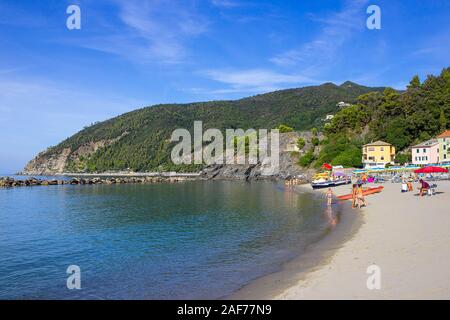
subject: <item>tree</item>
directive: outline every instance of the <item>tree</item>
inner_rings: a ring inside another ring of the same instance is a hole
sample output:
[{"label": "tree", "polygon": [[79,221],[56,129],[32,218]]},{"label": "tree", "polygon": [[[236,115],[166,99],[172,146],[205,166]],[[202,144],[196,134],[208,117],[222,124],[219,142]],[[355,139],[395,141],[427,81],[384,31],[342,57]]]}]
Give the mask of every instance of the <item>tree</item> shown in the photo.
[{"label": "tree", "polygon": [[311,131],[312,135],[316,137],[318,135],[318,131],[317,128],[312,128]]},{"label": "tree", "polygon": [[402,150],[410,145],[411,141],[411,137],[407,130],[407,124],[405,120],[400,119],[396,119],[389,123],[389,124],[386,128],[386,141],[394,145],[398,150]]},{"label": "tree", "polygon": [[285,133],[294,131],[294,129],[293,128],[283,124],[280,124],[277,129],[278,129],[280,133]]},{"label": "tree", "polygon": [[406,163],[410,163],[412,157],[410,152],[406,153],[397,153],[397,155],[395,157],[395,161],[400,164],[403,165]]},{"label": "tree", "polygon": [[447,127],[447,121],[445,113],[443,109],[444,108],[441,108],[439,120],[440,128],[441,131],[445,131]]},{"label": "tree", "polygon": [[355,146],[351,146],[351,147],[341,153],[336,157],[332,160],[332,165],[341,165],[345,167],[360,167],[362,164],[362,155],[361,148],[359,148]]},{"label": "tree", "polygon": [[418,75],[415,75],[412,79],[407,87],[408,89],[419,88],[421,84],[420,81],[420,79]]}]

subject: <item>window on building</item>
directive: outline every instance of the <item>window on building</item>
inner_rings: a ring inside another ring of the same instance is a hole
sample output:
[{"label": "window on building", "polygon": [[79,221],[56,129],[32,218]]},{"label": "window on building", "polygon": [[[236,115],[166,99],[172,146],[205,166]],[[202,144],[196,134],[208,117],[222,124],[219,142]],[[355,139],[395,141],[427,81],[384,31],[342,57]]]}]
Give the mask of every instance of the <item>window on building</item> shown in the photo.
[{"label": "window on building", "polygon": [[369,146],[368,151],[374,151],[375,150],[374,147],[370,147]]},{"label": "window on building", "polygon": [[384,151],[384,147],[381,147],[380,150],[383,151]]},{"label": "window on building", "polygon": [[384,156],[381,156],[381,160],[383,161],[384,160]]},{"label": "window on building", "polygon": [[420,149],[416,149],[416,153],[420,153]]},{"label": "window on building", "polygon": [[424,147],[423,149],[423,153],[426,153],[426,149]]}]

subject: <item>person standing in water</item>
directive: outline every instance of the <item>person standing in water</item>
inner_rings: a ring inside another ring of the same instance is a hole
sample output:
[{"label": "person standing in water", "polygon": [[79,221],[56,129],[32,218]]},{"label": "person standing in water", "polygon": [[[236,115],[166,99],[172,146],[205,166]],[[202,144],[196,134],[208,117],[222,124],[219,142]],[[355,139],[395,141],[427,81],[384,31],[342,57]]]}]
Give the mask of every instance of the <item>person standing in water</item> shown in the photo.
[{"label": "person standing in water", "polygon": [[327,198],[327,205],[330,206],[331,206],[332,202],[333,194],[334,196],[332,189],[330,188],[328,188],[328,190],[326,194]]}]

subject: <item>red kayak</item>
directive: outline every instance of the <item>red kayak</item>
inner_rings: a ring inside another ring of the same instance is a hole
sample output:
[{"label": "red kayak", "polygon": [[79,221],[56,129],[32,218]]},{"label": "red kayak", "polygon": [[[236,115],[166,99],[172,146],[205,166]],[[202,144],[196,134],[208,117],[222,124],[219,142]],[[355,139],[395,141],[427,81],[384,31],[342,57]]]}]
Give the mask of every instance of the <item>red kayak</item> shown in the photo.
[{"label": "red kayak", "polygon": [[[364,196],[373,194],[378,193],[382,191],[384,187],[382,186],[378,186],[380,187],[374,187],[363,189],[363,194]],[[348,200],[352,199],[352,194],[347,194],[345,195],[337,196],[338,199],[343,200]]]}]

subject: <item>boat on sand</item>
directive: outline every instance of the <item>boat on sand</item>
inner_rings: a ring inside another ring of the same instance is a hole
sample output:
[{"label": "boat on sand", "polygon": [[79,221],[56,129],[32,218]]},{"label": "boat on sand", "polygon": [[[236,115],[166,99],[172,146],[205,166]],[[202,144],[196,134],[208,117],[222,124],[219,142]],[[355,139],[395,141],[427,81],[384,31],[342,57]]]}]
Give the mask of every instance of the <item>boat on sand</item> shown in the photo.
[{"label": "boat on sand", "polygon": [[[381,192],[382,191],[384,187],[382,186],[378,186],[380,187],[372,187],[363,189],[363,195],[365,196]],[[338,196],[336,197],[340,200],[348,200],[352,199],[352,195],[351,193],[349,194]]]},{"label": "boat on sand", "polygon": [[311,185],[313,189],[317,189],[331,187],[335,187],[341,185],[350,184],[352,180],[348,177],[344,176],[332,176],[329,172],[325,172],[323,173],[319,173],[315,175],[311,183]]}]

